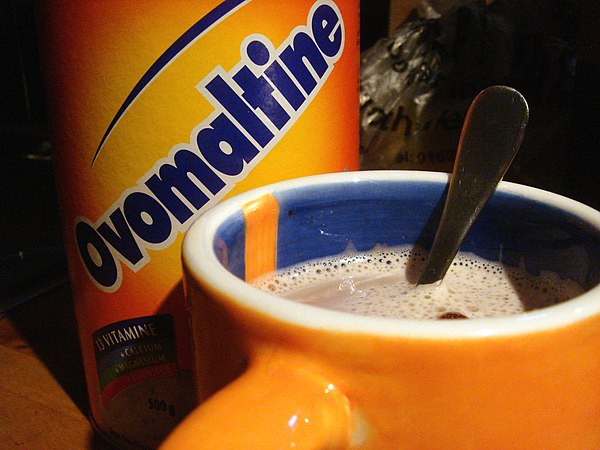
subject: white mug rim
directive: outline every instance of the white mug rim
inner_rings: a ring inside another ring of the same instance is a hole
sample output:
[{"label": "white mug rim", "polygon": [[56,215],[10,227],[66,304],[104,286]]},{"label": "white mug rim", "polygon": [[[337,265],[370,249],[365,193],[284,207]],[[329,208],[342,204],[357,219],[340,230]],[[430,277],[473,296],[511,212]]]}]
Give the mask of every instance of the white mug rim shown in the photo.
[{"label": "white mug rim", "polygon": [[[305,328],[327,330],[338,332],[391,337],[404,337],[438,339],[461,339],[502,336],[539,332],[563,327],[600,314],[600,284],[565,303],[510,316],[454,321],[442,321],[403,319],[363,316],[300,303],[270,294],[255,288],[226,270],[219,261],[214,251],[200,253],[197,249],[201,245],[207,249],[212,249],[214,236],[223,219],[240,210],[242,205],[267,193],[277,190],[284,190],[329,183],[370,180],[400,180],[448,182],[449,174],[436,172],[416,171],[359,171],[309,176],[285,181],[254,189],[230,198],[215,206],[201,216],[188,230],[183,241],[182,251],[185,270],[197,279],[203,279],[211,285],[211,289],[220,293],[223,297],[278,321]],[[584,204],[563,196],[532,187],[503,181],[499,187],[503,192],[532,199],[567,211],[600,230],[600,212]]]}]

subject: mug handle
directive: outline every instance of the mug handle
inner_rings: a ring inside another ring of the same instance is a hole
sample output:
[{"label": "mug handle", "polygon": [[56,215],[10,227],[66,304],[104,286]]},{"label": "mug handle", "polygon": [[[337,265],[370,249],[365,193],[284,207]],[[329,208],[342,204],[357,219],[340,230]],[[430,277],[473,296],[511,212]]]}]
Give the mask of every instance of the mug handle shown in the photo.
[{"label": "mug handle", "polygon": [[160,448],[161,450],[200,449],[232,449],[249,448],[272,449],[290,448],[317,449],[336,449],[349,447],[352,430],[352,424],[349,400],[335,385],[300,362],[287,359],[276,361],[270,356],[254,362],[239,378],[192,411],[170,435]]}]

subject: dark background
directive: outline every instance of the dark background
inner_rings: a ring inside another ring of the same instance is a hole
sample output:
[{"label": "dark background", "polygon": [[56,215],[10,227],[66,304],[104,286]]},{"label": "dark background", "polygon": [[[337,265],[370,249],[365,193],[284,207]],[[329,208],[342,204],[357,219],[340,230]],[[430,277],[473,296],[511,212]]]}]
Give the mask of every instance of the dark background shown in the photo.
[{"label": "dark background", "polygon": [[66,267],[62,244],[58,204],[55,191],[51,160],[51,148],[48,137],[44,100],[35,26],[33,0],[0,0],[0,313],[66,280]]}]

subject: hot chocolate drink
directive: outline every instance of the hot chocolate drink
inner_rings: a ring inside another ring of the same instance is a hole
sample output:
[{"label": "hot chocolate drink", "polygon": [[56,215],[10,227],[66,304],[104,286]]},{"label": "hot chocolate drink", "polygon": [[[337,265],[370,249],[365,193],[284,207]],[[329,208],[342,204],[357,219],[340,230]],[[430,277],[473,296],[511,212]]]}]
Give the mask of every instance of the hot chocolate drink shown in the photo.
[{"label": "hot chocolate drink", "polygon": [[253,284],[263,290],[284,297],[312,305],[364,315],[395,318],[428,319],[493,317],[517,314],[530,310],[546,307],[570,299],[584,292],[583,288],[574,281],[563,279],[555,272],[542,272],[536,275],[529,274],[524,267],[508,267],[498,263],[487,261],[468,253],[459,253],[442,282],[430,285],[416,285],[416,281],[424,265],[426,253],[422,250],[405,247],[378,247],[368,252],[362,253],[349,250],[341,255],[311,261],[281,270],[254,280]]}]

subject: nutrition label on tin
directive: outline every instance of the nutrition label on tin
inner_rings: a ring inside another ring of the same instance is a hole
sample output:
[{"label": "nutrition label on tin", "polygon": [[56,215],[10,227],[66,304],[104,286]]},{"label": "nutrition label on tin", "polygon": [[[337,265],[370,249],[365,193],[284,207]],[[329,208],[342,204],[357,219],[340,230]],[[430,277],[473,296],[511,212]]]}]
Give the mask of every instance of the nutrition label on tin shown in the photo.
[{"label": "nutrition label on tin", "polygon": [[168,315],[157,315],[131,319],[114,323],[95,331],[93,337],[100,387],[103,401],[105,405],[117,394],[127,387],[152,378],[173,376],[177,374],[177,358],[172,317]]}]

